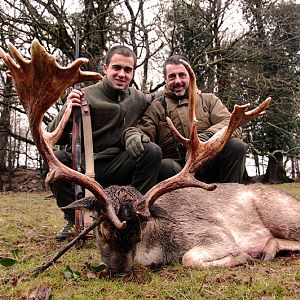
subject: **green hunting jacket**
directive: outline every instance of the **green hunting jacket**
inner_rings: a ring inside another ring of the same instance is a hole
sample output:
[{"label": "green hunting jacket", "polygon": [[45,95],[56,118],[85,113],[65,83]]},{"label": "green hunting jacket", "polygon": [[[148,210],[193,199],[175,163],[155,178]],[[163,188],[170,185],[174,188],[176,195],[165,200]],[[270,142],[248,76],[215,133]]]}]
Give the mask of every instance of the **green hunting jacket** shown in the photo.
[{"label": "green hunting jacket", "polygon": [[[121,140],[124,130],[129,127],[137,124],[137,122],[141,117],[148,105],[145,95],[141,92],[132,87],[122,91],[117,90],[112,87],[106,77],[101,81],[88,87],[82,89],[84,92],[84,96],[90,109],[93,141],[93,148],[95,159],[100,158],[104,158],[124,151]],[[71,117],[60,139],[57,144],[62,145],[71,145],[71,141],[70,134],[72,130],[72,117]],[[48,131],[53,131],[57,126],[62,117],[66,107],[66,103],[57,116],[48,127]]]},{"label": "green hunting jacket", "polygon": [[[127,129],[126,139],[132,134],[139,132],[147,134],[153,142],[157,143],[161,147],[164,158],[169,158],[178,159],[178,147],[181,148],[184,156],[185,151],[176,139],[168,125],[166,120],[166,116],[170,117],[175,127],[184,137],[188,137],[189,132],[188,125],[188,95],[186,95],[180,99],[165,87],[163,93],[155,99],[153,101],[144,114],[139,123],[136,127]],[[199,92],[197,96],[196,111],[196,117],[198,121],[197,126],[198,133],[208,133],[212,135],[224,127],[228,125],[231,114],[218,97],[210,93],[201,93]],[[242,137],[242,132],[241,127],[235,130],[232,136],[240,138]]]}]

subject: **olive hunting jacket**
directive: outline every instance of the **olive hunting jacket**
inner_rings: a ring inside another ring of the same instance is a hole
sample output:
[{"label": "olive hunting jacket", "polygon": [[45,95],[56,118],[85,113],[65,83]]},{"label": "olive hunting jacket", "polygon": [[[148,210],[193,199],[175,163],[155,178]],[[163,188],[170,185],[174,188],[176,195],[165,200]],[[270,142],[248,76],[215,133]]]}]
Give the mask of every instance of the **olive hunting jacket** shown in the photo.
[{"label": "olive hunting jacket", "polygon": [[[127,129],[126,139],[131,133],[133,134],[138,132],[143,133],[150,137],[151,141],[155,142],[161,147],[164,158],[169,158],[178,159],[178,147],[181,147],[184,156],[185,151],[179,143],[176,139],[168,125],[166,120],[166,116],[170,117],[175,127],[184,137],[188,137],[189,132],[188,123],[188,95],[186,95],[180,99],[179,99],[165,87],[164,91],[161,96],[153,100],[136,127]],[[208,133],[211,135],[215,133],[219,130],[228,125],[231,114],[218,97],[210,93],[201,93],[199,92],[197,96],[196,109],[196,116],[198,121],[197,126],[198,133]],[[232,136],[235,137],[241,138],[242,134],[241,127],[235,130]]]},{"label": "olive hunting jacket", "polygon": [[[93,150],[96,159],[106,155],[116,154],[123,150],[121,140],[124,130],[129,127],[137,124],[137,122],[141,117],[148,105],[145,95],[141,92],[132,87],[129,88],[124,91],[117,90],[112,87],[106,77],[101,81],[88,87],[82,89],[90,110],[93,141]],[[72,119],[71,117],[60,139],[57,144],[62,145],[71,145],[70,134],[72,130]],[[48,131],[53,131],[57,126],[62,117],[66,107],[65,104],[57,116],[48,127]]]}]

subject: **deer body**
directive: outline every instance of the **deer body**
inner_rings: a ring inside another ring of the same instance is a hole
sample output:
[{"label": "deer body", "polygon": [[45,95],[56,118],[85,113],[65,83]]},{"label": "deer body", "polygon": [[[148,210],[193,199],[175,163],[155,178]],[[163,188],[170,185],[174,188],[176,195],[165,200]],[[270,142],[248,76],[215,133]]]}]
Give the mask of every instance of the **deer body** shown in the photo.
[{"label": "deer body", "polygon": [[[147,221],[141,222],[141,232],[132,230],[130,225],[128,230],[132,233],[131,240],[136,241],[135,233],[141,236],[141,241],[131,244],[131,248],[125,250],[120,246],[122,242],[114,237],[114,243],[121,243],[117,247],[111,244],[112,237],[117,235],[115,230],[112,226],[108,226],[112,232],[106,232],[98,242],[102,259],[113,273],[124,273],[132,271],[134,261],[146,266],[163,265],[182,259],[183,265],[190,268],[202,268],[219,266],[228,267],[245,263],[255,258],[262,258],[271,261],[279,250],[300,250],[300,201],[281,191],[260,184],[250,185],[232,184],[221,184],[213,191],[209,191],[195,187],[189,187],[176,190],[159,197],[150,210],[151,218]],[[122,205],[118,204],[117,216],[124,215]],[[118,203],[122,203],[122,197],[118,196]],[[119,218],[128,223],[128,219]],[[119,230],[121,236],[124,229]],[[128,201],[128,197],[124,197],[125,201]],[[133,214],[137,212],[135,207]]]}]

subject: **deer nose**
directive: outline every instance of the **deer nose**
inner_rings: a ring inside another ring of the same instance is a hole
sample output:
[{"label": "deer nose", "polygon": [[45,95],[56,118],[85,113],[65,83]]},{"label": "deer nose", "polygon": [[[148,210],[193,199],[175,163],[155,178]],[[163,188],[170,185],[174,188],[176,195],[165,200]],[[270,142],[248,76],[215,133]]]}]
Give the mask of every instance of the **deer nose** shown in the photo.
[{"label": "deer nose", "polygon": [[115,273],[110,270],[110,269],[106,267],[105,269],[101,271],[100,276],[100,278],[102,278],[114,280],[121,279],[125,281],[129,281],[132,280],[133,276],[133,271],[119,272],[115,272]]},{"label": "deer nose", "polygon": [[114,278],[117,279],[121,279],[125,281],[128,281],[132,280],[133,276],[133,272],[123,272],[125,273],[120,273],[114,274]]}]

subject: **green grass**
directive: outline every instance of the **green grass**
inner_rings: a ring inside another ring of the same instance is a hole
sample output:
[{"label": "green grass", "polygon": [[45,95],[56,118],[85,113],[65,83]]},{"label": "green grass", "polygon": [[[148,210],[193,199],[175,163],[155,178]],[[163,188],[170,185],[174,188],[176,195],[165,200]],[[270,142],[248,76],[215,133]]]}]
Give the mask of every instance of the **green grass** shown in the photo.
[{"label": "green grass", "polygon": [[[37,194],[25,193],[0,193],[0,257],[16,259],[17,263],[9,267],[0,266],[0,278],[1,282],[0,299],[28,299],[31,291],[42,285],[47,285],[51,287],[51,299],[60,300],[127,299],[162,299],[166,300],[181,299],[300,299],[300,254],[278,258],[272,262],[265,262],[257,259],[254,264],[235,267],[230,269],[222,268],[198,271],[183,269],[179,262],[161,269],[152,271],[142,266],[135,266],[135,278],[130,282],[105,280],[99,278],[98,274],[93,272],[88,268],[89,264],[100,265],[99,255],[92,239],[88,240],[82,249],[78,250],[73,248],[61,257],[55,264],[34,278],[31,274],[33,270],[49,260],[61,249],[64,244],[57,243],[54,238],[56,233],[64,224],[63,215],[57,208],[54,198],[45,197],[50,193]],[[273,186],[290,192],[300,199],[300,184],[294,183]],[[68,266],[71,270],[79,272],[80,276],[75,279],[66,278],[65,271]],[[13,253],[19,254],[15,257]]]}]

